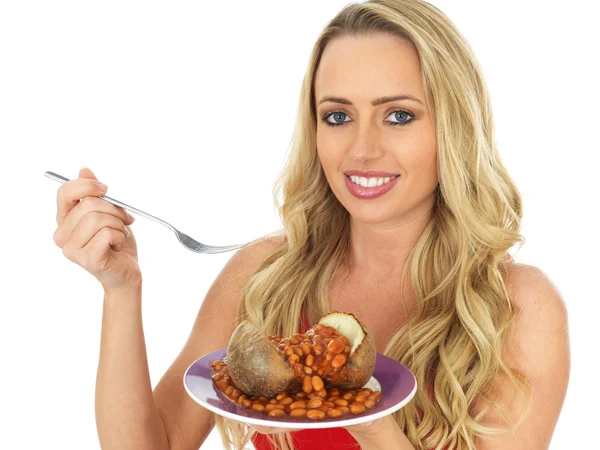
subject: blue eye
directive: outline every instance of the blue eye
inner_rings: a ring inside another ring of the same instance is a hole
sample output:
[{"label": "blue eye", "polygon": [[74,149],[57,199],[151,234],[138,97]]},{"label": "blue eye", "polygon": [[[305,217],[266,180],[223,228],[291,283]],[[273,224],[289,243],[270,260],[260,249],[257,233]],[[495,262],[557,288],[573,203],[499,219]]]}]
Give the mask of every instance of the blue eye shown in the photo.
[{"label": "blue eye", "polygon": [[[338,126],[343,124],[344,123],[343,118],[344,116],[348,116],[344,113],[339,111],[332,111],[334,112],[327,113],[323,118],[322,122],[327,124],[331,126]],[[335,121],[336,120],[342,120],[342,122],[337,122],[337,121],[333,123],[326,120],[330,117],[333,117]]]},{"label": "blue eye", "polygon": [[[389,124],[402,126],[407,124],[414,120],[414,115],[406,111],[402,110],[397,110],[393,112],[389,115],[394,115],[397,120],[399,120],[399,122],[389,122],[391,123]],[[405,117],[405,121],[401,121],[404,119],[399,118],[403,116]]]},{"label": "blue eye", "polygon": [[[321,122],[329,126],[334,127],[342,125],[348,121],[344,121],[344,117],[348,117],[347,114],[341,111],[330,111],[325,114],[321,120]],[[398,110],[391,112],[389,116],[393,115],[398,122],[388,121],[390,125],[397,126],[403,126],[413,121],[415,117],[410,112],[403,110]],[[336,122],[330,122],[328,117],[333,117]],[[406,119],[403,121],[402,116]],[[336,121],[341,119],[341,122]]]}]

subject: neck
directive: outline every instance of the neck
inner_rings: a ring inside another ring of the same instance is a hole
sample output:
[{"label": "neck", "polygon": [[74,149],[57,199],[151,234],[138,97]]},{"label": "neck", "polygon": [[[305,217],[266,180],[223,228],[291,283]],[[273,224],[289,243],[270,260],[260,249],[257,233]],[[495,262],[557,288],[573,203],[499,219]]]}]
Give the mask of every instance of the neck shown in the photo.
[{"label": "neck", "polygon": [[360,222],[350,217],[350,248],[348,258],[348,266],[351,272],[360,273],[362,277],[393,277],[400,276],[406,263],[407,258],[430,221],[433,209],[431,205],[425,204],[420,208],[416,208],[404,217],[392,223],[380,223],[376,224]]}]

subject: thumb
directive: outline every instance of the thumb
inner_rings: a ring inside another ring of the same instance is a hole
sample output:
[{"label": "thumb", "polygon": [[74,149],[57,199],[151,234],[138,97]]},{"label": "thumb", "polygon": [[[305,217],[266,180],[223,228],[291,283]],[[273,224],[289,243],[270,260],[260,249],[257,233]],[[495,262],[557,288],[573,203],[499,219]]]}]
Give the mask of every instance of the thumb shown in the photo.
[{"label": "thumb", "polygon": [[88,167],[84,166],[83,165],[80,169],[79,174],[79,178],[86,178],[90,179],[97,180],[97,178],[92,171]]}]

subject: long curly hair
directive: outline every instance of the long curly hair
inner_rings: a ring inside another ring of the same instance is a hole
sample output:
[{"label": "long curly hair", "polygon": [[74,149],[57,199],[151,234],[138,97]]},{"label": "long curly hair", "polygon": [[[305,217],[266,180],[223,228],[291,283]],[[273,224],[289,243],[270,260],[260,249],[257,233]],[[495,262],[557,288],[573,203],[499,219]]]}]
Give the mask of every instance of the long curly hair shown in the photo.
[{"label": "long curly hair", "polygon": [[[445,447],[474,450],[474,436],[500,433],[511,427],[493,428],[482,425],[481,419],[488,410],[495,407],[509,424],[494,394],[492,379],[505,375],[525,398],[526,410],[511,431],[519,426],[529,407],[531,398],[530,384],[524,376],[506,365],[502,353],[503,346],[512,335],[515,315],[504,281],[505,267],[503,259],[509,249],[525,241],[520,232],[522,213],[521,196],[503,164],[494,143],[491,104],[482,74],[472,50],[451,21],[437,8],[422,0],[374,0],[347,5],[326,25],[313,48],[302,86],[296,125],[285,165],[273,189],[274,200],[284,228],[268,235],[281,234],[288,240],[262,264],[249,280],[238,308],[236,323],[248,318],[266,334],[288,336],[298,332],[300,313],[306,314],[310,326],[328,311],[329,282],[348,254],[350,233],[349,214],[333,193],[327,181],[316,150],[316,112],[313,84],[322,53],[330,40],[340,37],[387,33],[411,42],[418,54],[426,99],[436,134],[439,182],[432,218],[412,250],[406,266],[417,301],[416,309],[405,324],[397,330],[385,348],[384,354],[407,366],[415,375],[420,388],[408,404],[394,414],[395,419],[415,448],[440,450]],[[252,430],[216,415],[215,421],[227,449],[244,447],[251,437]],[[294,447],[289,433],[268,436],[275,447],[288,450]],[[425,387],[432,385],[435,401],[430,398]],[[475,410],[476,396],[485,406]]]}]

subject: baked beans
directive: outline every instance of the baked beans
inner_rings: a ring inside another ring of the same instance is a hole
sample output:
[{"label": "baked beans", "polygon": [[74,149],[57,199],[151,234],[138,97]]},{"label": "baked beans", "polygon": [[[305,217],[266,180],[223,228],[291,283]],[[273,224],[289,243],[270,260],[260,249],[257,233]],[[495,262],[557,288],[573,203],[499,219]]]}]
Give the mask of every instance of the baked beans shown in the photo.
[{"label": "baked beans", "polygon": [[297,387],[296,392],[283,392],[271,399],[261,396],[247,395],[236,387],[229,375],[226,359],[212,361],[211,366],[211,375],[214,384],[228,399],[246,409],[261,413],[270,417],[307,418],[314,420],[322,420],[326,418],[337,418],[349,415],[359,415],[375,407],[382,397],[382,393],[368,388],[354,389],[336,388],[347,380],[347,364],[350,352],[349,340],[332,327],[318,324],[303,334],[298,333],[288,339],[277,336],[269,336],[269,340],[284,354],[297,379],[291,386]]}]

